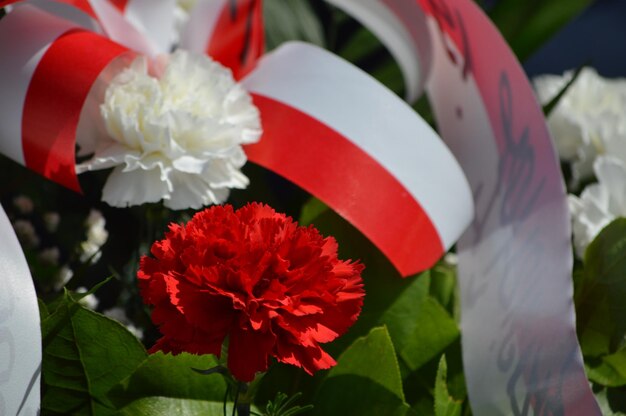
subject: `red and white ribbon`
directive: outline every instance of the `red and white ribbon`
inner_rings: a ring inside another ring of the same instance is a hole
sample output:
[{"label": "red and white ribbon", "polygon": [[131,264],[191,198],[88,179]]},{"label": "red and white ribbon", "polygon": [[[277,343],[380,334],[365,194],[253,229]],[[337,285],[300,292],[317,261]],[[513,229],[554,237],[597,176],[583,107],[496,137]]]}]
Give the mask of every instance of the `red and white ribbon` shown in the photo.
[{"label": "red and white ribbon", "polygon": [[[430,33],[427,53],[416,52],[413,59],[429,67],[426,87],[437,118],[440,133],[461,164],[472,188],[476,206],[473,222],[457,245],[462,303],[462,338],[465,373],[473,413],[481,415],[524,414],[561,415],[601,415],[585,376],[580,349],[577,342],[572,297],[572,257],[569,218],[562,176],[543,116],[523,71],[499,33],[474,2],[467,0],[418,0],[411,2],[388,0],[331,0],[371,28],[392,51],[399,49],[398,43],[405,42],[405,49],[416,44],[384,33],[401,29],[387,27],[391,20],[382,13],[368,14],[370,8],[386,9],[387,15],[395,16],[394,25],[403,24],[405,32],[417,26]],[[425,18],[406,23],[407,6],[426,14]],[[432,61],[419,60],[424,56],[432,56]]]},{"label": "red and white ribbon", "polygon": [[428,30],[423,24],[415,24],[424,20],[424,11],[419,7],[415,7],[414,0],[325,0],[329,3],[342,9],[366,25],[377,37],[383,41],[399,65],[405,80],[407,101],[412,102],[416,101],[422,93],[431,68],[432,52]]},{"label": "red and white ribbon", "polygon": [[[246,82],[261,110],[265,133],[261,143],[248,149],[251,160],[277,172],[319,197],[356,226],[380,248],[404,276],[430,268],[456,241],[470,220],[473,206],[468,185],[454,158],[436,135],[413,110],[370,77],[351,65],[321,50],[302,45],[292,45],[268,56],[257,69],[253,70],[262,52],[263,37],[260,0],[202,2],[198,7],[217,16],[210,23],[209,29],[194,36],[194,20],[180,43],[208,53],[233,69],[235,76],[249,75]],[[79,28],[77,24],[27,5],[18,5],[0,24],[10,34],[17,38],[36,22],[44,39],[38,45],[30,47],[25,41],[16,43],[14,49],[26,55],[21,61],[10,55],[12,45],[0,43],[0,53],[15,63],[6,69],[8,76],[22,77],[18,89],[25,102],[6,102],[13,116],[4,123],[12,126],[11,120],[22,119],[22,131],[12,131],[10,146],[22,149],[22,153],[7,153],[19,162],[75,190],[79,188],[74,171],[74,143],[81,112],[87,96],[98,75],[115,59],[137,44],[136,33],[147,33],[167,7],[148,15],[141,21],[129,19],[135,30],[126,31],[114,20],[146,5],[138,0],[110,3],[103,0],[88,0],[88,14],[95,17],[102,30],[117,41]],[[306,129],[284,116],[288,113],[307,123]],[[34,69],[31,74],[21,71],[26,59]],[[47,48],[38,61],[33,51],[43,48]],[[95,53],[85,51],[90,42]]]},{"label": "red and white ribbon", "polygon": [[0,78],[11,93],[0,96],[0,103],[2,110],[0,132],[3,139],[0,143],[0,151],[14,160],[47,177],[76,191],[80,190],[75,171],[75,153],[76,131],[83,105],[92,86],[105,67],[118,56],[126,53],[128,49],[97,34],[83,29],[71,22],[26,4],[19,5],[0,22],[0,51],[4,64],[0,66]]},{"label": "red and white ribbon", "polygon": [[368,75],[337,57],[319,48],[301,43],[291,43],[266,56],[255,71],[244,80],[244,84],[254,95],[256,104],[261,111],[264,133],[262,141],[246,149],[249,159],[284,176],[320,198],[357,227],[378,246],[405,276],[430,267],[453,245],[471,219],[473,202],[465,177],[450,152],[432,129],[407,105]]}]

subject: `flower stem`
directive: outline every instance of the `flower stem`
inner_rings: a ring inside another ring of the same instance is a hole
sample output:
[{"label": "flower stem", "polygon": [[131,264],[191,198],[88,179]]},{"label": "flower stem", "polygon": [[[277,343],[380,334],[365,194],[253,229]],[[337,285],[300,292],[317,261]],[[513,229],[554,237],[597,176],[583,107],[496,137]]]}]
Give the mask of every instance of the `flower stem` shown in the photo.
[{"label": "flower stem", "polygon": [[234,403],[233,416],[234,416],[236,411],[237,416],[251,416],[251,398],[248,393],[249,393],[249,387],[247,383],[240,382],[238,383],[237,392]]}]

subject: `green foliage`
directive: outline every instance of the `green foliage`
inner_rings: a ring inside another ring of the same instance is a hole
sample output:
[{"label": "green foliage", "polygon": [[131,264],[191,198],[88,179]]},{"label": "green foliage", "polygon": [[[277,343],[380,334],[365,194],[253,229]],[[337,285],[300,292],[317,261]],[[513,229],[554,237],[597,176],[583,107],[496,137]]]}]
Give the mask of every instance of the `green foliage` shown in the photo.
[{"label": "green foliage", "polygon": [[626,415],[626,401],[622,400],[626,392],[626,350],[624,339],[626,332],[626,305],[624,301],[626,294],[626,219],[620,218],[605,227],[588,247],[585,256],[584,266],[575,273],[575,300],[577,315],[577,329],[585,361],[588,378],[596,384],[596,396],[605,415]]},{"label": "green foliage", "polygon": [[489,16],[497,26],[520,61],[524,61],[555,34],[566,24],[592,3],[592,0],[547,1],[543,0],[501,0],[489,11]]},{"label": "green foliage", "polygon": [[461,416],[462,404],[449,395],[447,384],[447,365],[445,356],[442,355],[438,368],[435,385],[435,403],[434,401],[435,416]]},{"label": "green foliage", "polygon": [[596,357],[616,353],[623,345],[623,340],[626,333],[626,305],[624,301],[626,297],[626,219],[622,218],[614,221],[605,228],[588,247],[585,255],[584,270],[581,278],[576,281],[575,296],[578,318],[578,332],[583,352],[586,356]]},{"label": "green foliage", "polygon": [[226,382],[220,374],[204,375],[194,372],[191,368],[210,368],[216,366],[218,362],[214,356],[208,355],[201,356],[184,353],[175,356],[158,352],[151,355],[131,374],[123,380],[111,393],[118,406],[125,405],[134,400],[145,397],[155,396],[174,398],[219,401],[223,399],[226,389]]},{"label": "green foliage", "polygon": [[411,370],[418,369],[432,359],[437,357],[442,351],[458,338],[459,332],[457,325],[438,302],[432,298],[428,298],[423,302],[421,302],[413,318],[417,324],[415,329],[408,339],[404,346],[400,351],[400,355]]},{"label": "green foliage", "polygon": [[[166,397],[145,397],[130,404],[119,411],[116,415],[123,416],[170,416],[174,415],[183,416],[194,416],[198,415],[207,416],[224,416],[224,407],[223,403],[219,402],[185,399],[181,399]],[[227,415],[232,413],[232,404],[226,404]]]},{"label": "green foliage", "polygon": [[596,359],[592,359],[588,360],[587,371],[588,378],[595,383],[609,387],[617,387],[626,385],[626,349],[622,349],[614,354],[606,355]]},{"label": "green foliage", "polygon": [[56,308],[42,322],[42,334],[44,342],[43,359],[42,414],[107,415],[112,413],[113,407],[107,396],[109,390],[132,372],[147,357],[145,350],[138,340],[119,323],[83,307],[66,292]]},{"label": "green foliage", "polygon": [[319,46],[324,46],[324,35],[320,22],[309,4],[306,0],[290,0],[286,2],[282,0],[264,0],[264,16],[266,23],[266,46],[268,50],[274,49],[282,43],[289,40],[300,40],[315,44]]},{"label": "green foliage", "polygon": [[[192,372],[192,367],[207,368],[218,364],[213,356],[198,356],[187,354],[175,356],[159,353],[148,356],[144,348],[134,336],[119,323],[82,306],[67,292],[62,298],[53,302],[47,306],[40,302],[44,343],[42,415],[108,415],[116,413],[116,409],[123,408],[122,414],[165,414],[172,409],[181,409],[191,415],[197,409],[222,411],[221,401],[225,391],[225,380],[219,375],[205,376]],[[47,312],[50,307],[54,308],[52,312]]]},{"label": "green foliage", "polygon": [[280,391],[276,396],[274,400],[269,402],[266,407],[265,414],[267,416],[294,416],[305,412],[312,409],[313,405],[299,406],[294,404],[300,397],[303,393],[298,393],[290,397]]},{"label": "green foliage", "polygon": [[409,406],[405,401],[400,373],[393,345],[386,327],[374,328],[366,337],[357,339],[339,358],[337,366],[332,369],[322,384],[315,402],[314,414],[319,415],[341,414],[376,415],[405,415],[409,410]]},{"label": "green foliage", "polygon": [[300,215],[298,222],[300,226],[306,226],[312,224],[315,219],[330,209],[327,205],[317,198],[311,197],[302,207]]}]

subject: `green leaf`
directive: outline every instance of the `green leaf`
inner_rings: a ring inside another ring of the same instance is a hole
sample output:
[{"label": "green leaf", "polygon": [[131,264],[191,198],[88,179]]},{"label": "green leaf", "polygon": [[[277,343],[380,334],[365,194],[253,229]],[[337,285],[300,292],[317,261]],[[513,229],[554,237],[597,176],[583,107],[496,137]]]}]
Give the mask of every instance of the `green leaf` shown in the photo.
[{"label": "green leaf", "polygon": [[400,374],[394,348],[386,327],[374,328],[366,337],[357,339],[340,357],[336,366],[331,370],[321,386],[314,405],[313,414],[320,415],[338,414],[371,415],[406,415],[409,410],[409,406],[405,402]]},{"label": "green leaf", "polygon": [[[122,409],[115,415],[124,416],[195,416],[199,415],[206,416],[223,416],[223,402],[218,402],[204,401],[200,400],[180,399],[165,397],[148,397],[137,400]],[[232,403],[228,403],[226,408],[229,416],[232,412]]]},{"label": "green leaf", "polygon": [[489,16],[497,26],[520,61],[524,61],[565,25],[591,4],[592,0],[547,1],[542,0],[500,0],[490,11]]},{"label": "green leaf", "polygon": [[312,43],[320,46],[324,46],[324,36],[321,24],[318,20],[316,15],[307,1],[303,0],[266,0],[264,3],[264,17],[266,21],[266,38],[267,48],[270,50],[289,40],[300,40]]},{"label": "green leaf", "polygon": [[[368,335],[357,340],[342,354],[338,361],[338,365],[331,369],[327,379],[342,375],[355,375],[372,379],[404,401],[404,395],[402,389],[402,382],[399,376],[399,370],[394,348],[390,337],[386,327],[373,328]],[[376,365],[372,366],[375,361]]]},{"label": "green leaf", "polygon": [[83,415],[106,415],[112,413],[112,405],[107,398],[108,391],[133,371],[148,355],[139,341],[119,323],[83,307],[74,301],[66,292],[55,311],[42,321],[42,335],[44,340],[43,363],[42,409],[45,413]]},{"label": "green leaf", "polygon": [[434,416],[434,404],[433,397],[429,394],[423,394],[418,396],[416,403],[412,405],[411,409],[415,415],[424,416]]},{"label": "green leaf", "polygon": [[314,406],[310,405],[301,406],[295,404],[301,396],[301,391],[290,397],[284,393],[278,392],[275,398],[266,405],[265,410],[266,416],[294,416],[311,410]]},{"label": "green leaf", "polygon": [[439,303],[434,298],[430,297],[419,303],[414,319],[418,324],[414,331],[408,338],[400,352],[400,356],[411,370],[416,370],[443,352],[443,350],[454,342],[459,337],[459,330],[456,323]]},{"label": "green leaf", "polygon": [[42,299],[38,298],[38,305],[39,309],[40,321],[42,321],[48,317],[50,313],[45,303]]},{"label": "green leaf", "polygon": [[458,298],[458,289],[456,277],[456,269],[452,266],[442,263],[440,263],[430,270],[431,277],[430,282],[430,295],[434,298],[447,310],[450,315],[454,316],[456,314],[461,312],[456,309],[459,305]]},{"label": "green leaf", "polygon": [[[394,344],[395,350],[402,350],[415,332],[422,323],[415,318],[419,312],[421,305],[428,297],[428,291],[432,286],[433,280],[429,271],[416,278],[412,278],[400,281],[407,286],[403,291],[395,294],[396,296],[390,304],[385,305],[381,315],[376,319],[376,326],[386,325]],[[380,284],[385,285],[384,277]],[[382,287],[376,290],[385,291]],[[370,296],[370,291],[366,296]]]},{"label": "green leaf", "polygon": [[622,218],[614,221],[602,230],[592,243],[588,246],[585,256],[583,277],[576,281],[575,298],[578,332],[584,356],[597,357],[617,352],[622,346],[626,330],[626,278],[626,219]]},{"label": "green leaf", "polygon": [[330,208],[320,200],[312,196],[302,207],[300,216],[298,222],[302,226],[306,226],[314,222],[316,218],[328,210]]},{"label": "green leaf", "polygon": [[448,391],[447,384],[447,363],[446,363],[445,355],[440,358],[435,384],[434,404],[435,416],[461,416],[462,403],[451,397]]},{"label": "green leaf", "polygon": [[[604,356],[598,359],[590,360],[586,364],[587,375],[590,380],[604,386],[613,387],[617,387],[626,385],[626,349],[622,349],[614,354]],[[599,362],[595,365],[592,365],[596,362]]]},{"label": "green leaf", "polygon": [[158,352],[150,355],[136,370],[113,389],[110,396],[118,407],[125,405],[142,397],[157,396],[174,398],[216,401],[221,401],[224,396],[226,388],[226,383],[222,375],[218,374],[206,375],[199,374],[191,368],[208,369],[216,366],[218,362],[214,356],[210,355],[201,356],[184,353],[177,355],[165,354]]}]

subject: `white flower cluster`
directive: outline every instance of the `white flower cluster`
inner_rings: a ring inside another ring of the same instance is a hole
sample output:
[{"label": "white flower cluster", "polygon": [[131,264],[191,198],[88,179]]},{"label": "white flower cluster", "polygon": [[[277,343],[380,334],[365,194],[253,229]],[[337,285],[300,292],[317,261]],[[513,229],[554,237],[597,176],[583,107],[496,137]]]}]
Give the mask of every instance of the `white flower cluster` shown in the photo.
[{"label": "white flower cluster", "polygon": [[[598,182],[587,186],[579,196],[569,195],[569,202],[572,219],[575,252],[582,259],[588,245],[602,229],[617,217],[626,216],[626,79],[605,79],[598,75],[596,71],[590,68],[584,68],[578,78],[561,99],[548,118],[548,124],[561,159],[572,164],[573,186],[578,186],[581,181],[591,178],[594,174]],[[570,71],[561,76],[548,75],[536,78],[534,82],[539,100],[545,104],[558,94],[574,74]]]},{"label": "white flower cluster", "polygon": [[28,197],[24,195],[19,195],[13,199],[13,204],[20,214],[31,214],[34,209],[34,202]]},{"label": "white flower cluster", "polygon": [[[550,114],[547,120],[560,157],[564,161],[572,163],[572,173],[575,184],[590,177],[593,172],[593,164],[596,157],[603,154],[615,155],[626,161],[626,119],[624,111],[626,107],[626,79],[608,79],[601,77],[593,68],[583,68],[578,77]],[[574,75],[574,71],[568,71],[563,76],[553,75],[546,75],[535,78],[534,83],[539,100],[544,105],[558,94]]]},{"label": "white flower cluster", "polygon": [[[89,294],[81,298],[79,301],[80,304],[85,307],[92,310],[96,310],[99,304],[99,301],[97,297],[93,294]],[[81,294],[83,294],[88,292],[87,288],[83,287],[80,287],[76,289],[76,293]]]},{"label": "white flower cluster", "polygon": [[33,225],[30,221],[20,219],[13,222],[13,227],[18,239],[22,245],[26,248],[35,248],[40,244],[40,240]]},{"label": "white flower cluster", "polygon": [[[245,188],[249,180],[239,171],[247,160],[241,145],[256,142],[261,136],[259,111],[252,103],[251,96],[233,79],[231,71],[208,57],[177,50],[159,67],[149,68],[146,57],[137,58],[130,67],[115,76],[105,93],[105,100],[101,107],[101,112],[109,138],[99,144],[92,159],[77,166],[77,172],[115,167],[103,188],[103,200],[113,206],[123,207],[164,200],[164,204],[171,209],[200,208],[205,205],[221,203],[227,198],[230,188]],[[153,72],[159,72],[159,76],[153,76]]]},{"label": "white flower cluster", "polygon": [[108,232],[105,227],[106,221],[100,211],[94,209],[90,211],[89,215],[85,221],[85,225],[87,229],[86,235],[87,239],[80,243],[80,261],[94,263],[98,261],[101,255],[101,247],[105,244],[108,239]]}]

